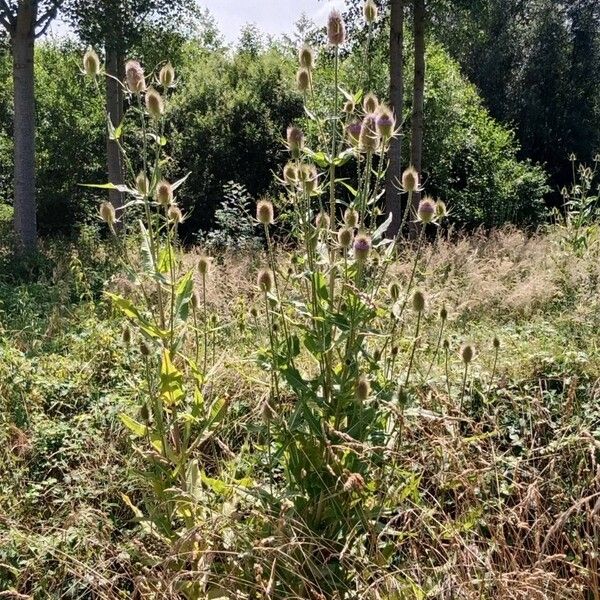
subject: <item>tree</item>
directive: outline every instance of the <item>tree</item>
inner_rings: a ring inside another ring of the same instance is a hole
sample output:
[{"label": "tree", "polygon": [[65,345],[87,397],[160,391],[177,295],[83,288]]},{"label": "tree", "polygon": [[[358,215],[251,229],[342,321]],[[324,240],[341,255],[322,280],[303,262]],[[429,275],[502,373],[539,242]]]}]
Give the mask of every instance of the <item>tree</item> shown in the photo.
[{"label": "tree", "polygon": [[63,0],[0,0],[0,22],[9,34],[13,69],[14,99],[14,229],[20,250],[26,252],[34,250],[37,244],[37,219],[35,185],[35,119],[34,47],[36,38],[43,35],[56,15]]},{"label": "tree", "polygon": [[[66,0],[66,8],[69,21],[84,42],[97,47],[103,47],[105,52],[106,90],[106,105],[108,117],[115,128],[123,120],[124,106],[123,91],[117,80],[122,80],[124,76],[124,65],[127,54],[143,37],[148,28],[155,28],[158,23],[171,30],[182,24],[182,10],[188,15],[194,11],[195,3],[191,0],[100,0],[93,2],[86,0]],[[116,142],[107,135],[107,171],[109,181],[114,184],[123,184],[124,170],[122,157]],[[122,194],[116,190],[109,190],[110,200],[115,208],[122,207]],[[175,25],[173,20],[176,16],[178,20]]]},{"label": "tree", "polygon": [[[390,17],[389,62],[390,78],[390,101],[391,107],[395,114],[398,123],[403,123],[404,86],[403,69],[404,65],[403,46],[404,10],[404,0],[391,0]],[[402,169],[402,137],[399,135],[390,142],[389,157],[389,165],[386,177],[386,212],[394,215],[388,232],[389,236],[396,236],[399,231],[402,219],[401,200],[401,193],[399,185]]]},{"label": "tree", "polygon": [[[425,80],[425,0],[414,0],[413,9],[414,64],[413,100],[411,126],[411,163],[420,175],[422,169],[423,140],[424,130],[424,102]],[[417,191],[413,196],[413,207],[417,207],[421,196]]]}]

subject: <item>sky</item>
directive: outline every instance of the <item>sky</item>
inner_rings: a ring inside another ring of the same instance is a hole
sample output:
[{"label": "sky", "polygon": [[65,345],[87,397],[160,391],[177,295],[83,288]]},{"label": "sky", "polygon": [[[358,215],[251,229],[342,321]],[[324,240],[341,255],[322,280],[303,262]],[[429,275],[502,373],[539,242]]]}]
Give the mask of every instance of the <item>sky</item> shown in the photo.
[{"label": "sky", "polygon": [[[320,26],[326,23],[327,16],[332,8],[343,9],[346,0],[198,0],[198,4],[203,8],[207,8],[215,19],[226,42],[230,44],[235,43],[239,38],[240,31],[247,23],[253,23],[264,33],[276,36],[293,32],[295,24],[303,13]],[[51,28],[48,34],[61,36],[69,33],[68,27],[58,18]]]},{"label": "sky", "polygon": [[207,8],[216,20],[221,31],[227,42],[233,42],[238,39],[241,28],[248,23],[254,23],[263,32],[273,35],[279,35],[292,32],[296,22],[303,13],[318,24],[324,24],[330,11],[334,6],[339,9],[343,8],[345,0],[200,0],[199,4]]}]

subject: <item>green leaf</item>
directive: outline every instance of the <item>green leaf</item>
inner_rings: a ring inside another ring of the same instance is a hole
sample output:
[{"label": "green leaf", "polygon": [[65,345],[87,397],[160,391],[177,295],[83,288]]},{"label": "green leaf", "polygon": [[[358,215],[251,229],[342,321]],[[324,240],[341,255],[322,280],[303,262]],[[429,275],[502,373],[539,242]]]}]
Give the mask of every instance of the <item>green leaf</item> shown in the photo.
[{"label": "green leaf", "polygon": [[160,385],[161,397],[167,406],[175,406],[180,403],[185,394],[183,386],[183,374],[172,364],[169,350],[164,350],[162,356],[160,379]]},{"label": "green leaf", "polygon": [[189,309],[190,303],[193,293],[193,272],[189,271],[180,281],[176,292],[176,314],[182,321],[186,321],[189,315]]},{"label": "green leaf", "polygon": [[148,431],[146,426],[136,421],[124,413],[119,414],[119,418],[123,424],[133,433],[138,437],[142,437],[146,436]]}]

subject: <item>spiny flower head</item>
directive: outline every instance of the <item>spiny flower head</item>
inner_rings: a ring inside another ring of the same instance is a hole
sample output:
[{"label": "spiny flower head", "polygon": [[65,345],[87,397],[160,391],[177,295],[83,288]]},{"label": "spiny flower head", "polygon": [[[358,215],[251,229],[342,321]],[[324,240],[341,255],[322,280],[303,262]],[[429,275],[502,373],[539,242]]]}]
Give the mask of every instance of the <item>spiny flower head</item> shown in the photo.
[{"label": "spiny flower head", "polygon": [[412,299],[412,307],[415,312],[420,313],[424,311],[426,302],[424,293],[420,290],[416,290],[413,294]]},{"label": "spiny flower head", "polygon": [[165,88],[169,88],[174,85],[175,77],[175,72],[173,67],[170,62],[162,67],[159,73],[159,81],[161,85]]},{"label": "spiny flower head", "polygon": [[274,210],[272,202],[266,199],[261,199],[257,204],[256,213],[256,217],[258,222],[264,225],[269,225],[273,224],[274,220]]},{"label": "spiny flower head", "polygon": [[463,344],[460,350],[460,354],[461,358],[465,364],[469,364],[473,359],[475,355],[475,349],[473,345],[469,344]]},{"label": "spiny flower head", "polygon": [[411,165],[403,172],[402,179],[402,187],[405,192],[414,192],[419,190],[419,175],[415,168]]},{"label": "spiny flower head", "polygon": [[440,310],[439,316],[442,321],[446,321],[448,317],[448,312],[445,306],[443,306]]},{"label": "spiny flower head", "polygon": [[163,179],[157,185],[155,194],[156,200],[160,205],[164,206],[168,206],[172,203],[173,199],[173,189],[171,184],[167,181]]},{"label": "spiny flower head", "polygon": [[399,283],[393,282],[390,286],[389,290],[391,298],[395,303],[399,298],[400,292],[400,288],[398,284]]},{"label": "spiny flower head", "polygon": [[493,341],[493,345],[494,349],[498,350],[500,347],[500,341],[498,337],[496,336],[494,336]]},{"label": "spiny flower head", "polygon": [[363,13],[365,20],[368,24],[372,24],[377,20],[378,16],[378,9],[376,5],[373,0],[367,0],[363,7]]},{"label": "spiny flower head", "polygon": [[360,122],[354,122],[347,125],[346,129],[349,140],[352,146],[357,147],[359,143],[360,136],[362,125]]},{"label": "spiny flower head", "polygon": [[288,149],[292,155],[295,159],[299,158],[302,150],[304,146],[304,135],[301,129],[295,126],[289,126],[287,130],[287,145]]},{"label": "spiny flower head", "polygon": [[438,199],[436,202],[436,216],[439,220],[448,216],[448,211],[446,205],[443,201]]},{"label": "spiny flower head", "polygon": [[356,385],[355,391],[356,399],[364,403],[369,398],[370,394],[370,383],[368,379],[363,374],[359,379]]},{"label": "spiny flower head", "polygon": [[376,125],[379,133],[385,140],[389,139],[394,133],[396,121],[393,112],[386,106],[382,104],[378,108],[376,115],[377,115]]},{"label": "spiny flower head", "polygon": [[284,179],[287,185],[292,185],[297,182],[298,178],[298,169],[296,165],[290,162],[285,165],[283,173]]},{"label": "spiny flower head", "polygon": [[136,177],[136,188],[140,195],[144,196],[144,197],[148,195],[150,187],[150,183],[148,177],[141,171]]},{"label": "spiny flower head", "polygon": [[99,74],[100,70],[100,60],[97,53],[90,47],[86,51],[83,58],[83,65],[84,71],[87,76],[95,77]]},{"label": "spiny flower head", "polygon": [[339,46],[344,43],[346,34],[345,25],[341,13],[337,10],[333,9],[330,13],[328,18],[327,29],[328,40],[331,45],[335,46]]},{"label": "spiny flower head", "polygon": [[345,102],[343,109],[343,113],[350,114],[354,113],[355,109],[355,102],[350,99]]},{"label": "spiny flower head", "polygon": [[125,66],[127,87],[131,93],[140,93],[146,90],[144,71],[138,60],[128,60]]},{"label": "spiny flower head", "polygon": [[436,215],[436,203],[429,197],[425,197],[420,201],[417,212],[418,220],[425,224],[431,223],[434,219]]},{"label": "spiny flower head", "polygon": [[346,249],[350,248],[352,244],[354,235],[352,229],[346,227],[342,227],[338,232],[338,242],[342,249]]},{"label": "spiny flower head", "polygon": [[168,220],[177,225],[180,224],[184,221],[184,217],[182,212],[178,205],[173,203],[168,207],[167,216]]},{"label": "spiny flower head", "polygon": [[360,133],[359,144],[361,150],[368,153],[373,153],[378,150],[380,142],[380,137],[377,129],[376,118],[375,114],[367,114],[363,120]]},{"label": "spiny flower head", "polygon": [[349,492],[359,492],[365,488],[365,483],[364,479],[360,473],[350,473],[344,483],[344,491]]},{"label": "spiny flower head", "polygon": [[355,257],[357,261],[362,262],[366,261],[369,255],[372,245],[371,239],[368,235],[364,234],[359,234],[354,240],[354,245],[353,243]]},{"label": "spiny flower head", "polygon": [[365,113],[367,114],[376,112],[379,105],[379,101],[376,95],[372,93],[368,93],[364,98],[363,103],[363,108]]},{"label": "spiny flower head", "polygon": [[309,70],[305,67],[300,67],[297,72],[296,79],[297,87],[300,92],[305,93],[309,91],[310,87],[310,74]]},{"label": "spiny flower head", "polygon": [[300,177],[305,193],[310,195],[317,189],[318,185],[318,173],[316,168],[314,164],[303,164],[300,173]]},{"label": "spiny flower head", "polygon": [[112,228],[116,222],[116,214],[114,206],[109,202],[101,203],[99,211],[101,219],[105,222]]},{"label": "spiny flower head", "polygon": [[152,118],[160,118],[164,113],[165,108],[163,99],[161,95],[158,91],[153,88],[149,88],[147,92],[145,97],[146,107],[149,114]]},{"label": "spiny flower head", "polygon": [[209,257],[203,254],[201,254],[198,259],[197,267],[200,274],[204,276],[208,273],[210,266],[210,261]]},{"label": "spiny flower head", "polygon": [[273,273],[270,269],[261,269],[257,276],[257,285],[260,290],[264,292],[270,292],[273,287],[274,282]]},{"label": "spiny flower head", "polygon": [[330,218],[328,214],[321,210],[317,215],[315,219],[315,225],[317,229],[329,229],[330,223]]},{"label": "spiny flower head", "polygon": [[300,66],[309,70],[313,69],[315,60],[315,55],[313,49],[309,45],[305,44],[299,50],[298,57]]},{"label": "spiny flower head", "polygon": [[357,210],[353,208],[347,208],[344,214],[344,222],[348,227],[353,228],[357,227],[359,222],[359,214]]}]

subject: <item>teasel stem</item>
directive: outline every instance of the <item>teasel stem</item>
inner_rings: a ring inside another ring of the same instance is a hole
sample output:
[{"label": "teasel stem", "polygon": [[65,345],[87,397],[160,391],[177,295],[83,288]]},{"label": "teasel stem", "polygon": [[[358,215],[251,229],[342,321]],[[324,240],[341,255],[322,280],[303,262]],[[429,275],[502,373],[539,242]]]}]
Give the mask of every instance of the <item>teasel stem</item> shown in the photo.
[{"label": "teasel stem", "polygon": [[495,351],[494,358],[492,372],[489,385],[488,388],[488,396],[491,392],[491,391],[496,372],[498,358],[499,352],[499,347],[495,345],[494,349]]},{"label": "teasel stem", "polygon": [[195,361],[197,367],[199,360],[200,345],[198,325],[197,312],[197,306],[194,304],[192,304],[192,313],[194,325],[195,345]]},{"label": "teasel stem", "polygon": [[446,319],[442,319],[442,321],[435,351],[428,369],[425,379],[427,381],[431,373],[434,364],[438,356],[440,348],[445,327]]},{"label": "teasel stem", "polygon": [[204,344],[203,352],[203,370],[202,372],[204,377],[206,376],[208,363],[208,313],[207,309],[206,288],[206,273],[202,273],[202,293],[203,315],[203,346]]},{"label": "teasel stem", "polygon": [[403,216],[398,235],[401,236],[408,221],[408,220],[412,206],[412,200],[413,192],[409,190],[408,195],[407,203],[406,205]]},{"label": "teasel stem", "polygon": [[449,402],[451,398],[451,387],[449,373],[449,349],[450,348],[446,347],[444,348],[445,352],[445,371],[447,391],[448,397]]},{"label": "teasel stem", "polygon": [[275,362],[275,342],[273,333],[272,320],[270,316],[270,311],[268,293],[265,289],[264,294],[267,326],[271,350],[271,376],[277,399],[279,400],[280,396],[277,373]]},{"label": "teasel stem", "polygon": [[463,412],[464,394],[465,396],[467,378],[469,363],[465,361],[465,365],[463,378],[461,395],[460,402],[460,409],[461,413]]},{"label": "teasel stem", "polygon": [[[337,135],[339,111],[339,93],[338,89],[339,71],[339,49],[336,44],[334,52],[334,110],[332,122],[332,139],[329,189],[330,187],[329,209],[330,227],[335,229],[336,217],[335,186],[336,188],[336,169],[334,164],[337,154]],[[330,307],[334,307],[335,281],[335,273],[332,268],[330,275],[329,296],[330,294]],[[334,261],[334,249],[332,243],[330,246],[330,262],[332,267]]]},{"label": "teasel stem", "polygon": [[405,381],[404,386],[408,386],[409,381],[417,346],[418,346],[419,337],[421,320],[422,315],[422,311],[419,311],[417,317],[417,322],[415,334],[415,338],[412,349],[410,357]]},{"label": "teasel stem", "polygon": [[[418,239],[416,251],[412,269],[407,288],[405,294],[405,298],[398,318],[402,317],[406,308],[409,299],[409,295],[413,284],[421,253],[422,244],[424,236],[425,228],[423,225]],[[401,327],[400,335],[402,335],[404,328],[404,323]]]},{"label": "teasel stem", "polygon": [[365,222],[368,204],[368,200],[370,193],[370,183],[372,167],[372,158],[373,154],[369,151],[367,154],[365,169],[363,175],[364,182],[363,183],[363,189],[360,200],[361,201],[360,210],[360,225],[364,227],[366,226]]},{"label": "teasel stem", "polygon": [[167,222],[167,245],[169,262],[170,284],[169,282],[170,302],[170,321],[169,325],[170,333],[170,346],[172,350],[174,348],[175,326],[175,315],[176,293],[176,280],[175,267],[173,257],[174,250],[173,241],[174,237],[173,234],[176,230],[177,225],[174,223],[172,229]]}]

